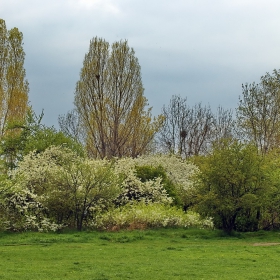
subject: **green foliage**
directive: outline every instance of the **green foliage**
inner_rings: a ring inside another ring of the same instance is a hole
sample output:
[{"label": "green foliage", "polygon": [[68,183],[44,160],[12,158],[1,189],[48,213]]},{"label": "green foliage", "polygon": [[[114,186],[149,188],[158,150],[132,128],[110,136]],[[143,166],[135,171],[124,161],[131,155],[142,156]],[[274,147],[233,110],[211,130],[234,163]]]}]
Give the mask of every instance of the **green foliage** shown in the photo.
[{"label": "green foliage", "polygon": [[158,203],[169,204],[172,202],[172,198],[168,194],[166,190],[162,184],[162,177],[153,177],[142,180],[137,175],[136,166],[137,168],[137,159],[127,158],[118,159],[115,163],[115,171],[118,175],[121,181],[122,181],[121,186],[122,191],[118,197],[115,201],[116,206],[122,206],[128,203],[141,201],[147,204],[156,202]]},{"label": "green foliage", "polygon": [[[197,166],[192,163],[182,159],[174,155],[146,155],[134,159],[130,158],[120,159],[117,162],[117,166],[118,172],[126,175],[124,177],[135,178],[143,184],[145,184],[156,180],[149,180],[143,183],[141,182],[137,176],[137,168],[142,170],[139,176],[143,176],[142,181],[146,178],[152,178],[154,173],[154,175],[161,173],[163,170],[162,176],[156,178],[162,187],[170,197],[173,201],[173,204],[182,205],[185,210],[191,205],[193,199],[192,194],[194,190],[194,178],[199,171]],[[173,186],[175,189],[175,194],[173,197]],[[155,187],[154,190],[150,190],[155,194]],[[149,169],[151,167],[150,171],[145,169]],[[156,171],[159,167],[160,170]],[[166,180],[164,174],[166,174]],[[177,200],[178,196],[180,198]]]},{"label": "green foliage", "polygon": [[18,185],[16,181],[7,179],[1,181],[0,190],[0,211],[1,215],[0,222],[0,230],[19,231],[27,230],[44,231],[55,231],[60,228],[57,224],[53,223],[47,218],[45,217],[46,207],[41,203],[36,194],[30,191],[26,188],[22,188],[22,186]]},{"label": "green foliage", "polygon": [[213,148],[212,154],[205,158],[204,162],[201,166],[201,173],[199,177],[197,196],[198,205],[195,207],[199,212],[205,216],[212,216],[215,226],[226,231],[239,230],[257,230],[262,204],[263,196],[268,189],[269,183],[264,166],[264,159],[259,155],[255,146],[243,144],[234,140],[226,140]]},{"label": "green foliage", "polygon": [[269,187],[265,193],[262,198],[263,204],[262,208],[263,212],[261,218],[261,227],[267,230],[276,229],[280,229],[280,180],[279,182],[280,172],[279,149],[273,149],[265,155],[266,175],[271,183]]},{"label": "green foliage", "polygon": [[16,28],[7,31],[5,20],[0,19],[0,138],[6,134],[6,127],[8,123],[15,121],[23,121],[29,107],[28,104],[28,98],[29,86],[25,76],[27,75],[24,68],[25,54],[23,47],[23,34]]},{"label": "green foliage", "polygon": [[[18,212],[12,210],[20,207],[29,210],[22,212],[22,219],[16,230],[34,229],[39,230],[47,230],[52,227],[75,227],[79,230],[92,225],[96,220],[96,214],[102,217],[114,212],[118,213],[119,209],[112,209],[117,205],[131,207],[131,203],[140,206],[143,202],[143,210],[136,209],[139,213],[142,211],[144,216],[157,217],[149,222],[147,226],[163,226],[166,221],[166,216],[174,215],[167,221],[168,226],[177,224],[181,225],[182,216],[185,226],[187,217],[182,211],[175,208],[168,208],[177,195],[177,186],[174,182],[179,181],[185,176],[178,171],[173,173],[172,181],[166,173],[172,171],[164,168],[158,163],[154,167],[148,164],[147,159],[140,158],[136,159],[119,159],[115,161],[101,160],[91,160],[80,156],[72,150],[59,146],[52,146],[40,152],[36,150],[24,156],[22,160],[18,162],[18,167],[10,172],[6,181],[11,185],[10,198],[23,197],[20,201],[29,201],[29,205],[23,202],[18,205],[13,198],[14,208],[5,208],[7,220],[10,224],[15,223],[14,217]],[[50,225],[44,227],[40,226],[45,219]],[[188,163],[182,163],[182,168],[186,164],[187,168],[181,169],[189,171]],[[150,163],[155,165],[156,158]],[[187,179],[186,184],[190,184],[191,180]],[[24,199],[24,193],[29,198]],[[33,220],[33,227],[29,221]],[[12,229],[8,225],[5,229]]]}]

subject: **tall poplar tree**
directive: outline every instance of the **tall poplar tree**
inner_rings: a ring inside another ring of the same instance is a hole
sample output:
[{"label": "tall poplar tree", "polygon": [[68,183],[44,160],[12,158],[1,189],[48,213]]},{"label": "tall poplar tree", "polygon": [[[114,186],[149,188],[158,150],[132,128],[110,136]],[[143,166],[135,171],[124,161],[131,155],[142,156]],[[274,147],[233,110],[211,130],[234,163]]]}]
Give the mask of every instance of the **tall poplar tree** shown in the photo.
[{"label": "tall poplar tree", "polygon": [[89,50],[85,57],[80,74],[80,79],[77,83],[75,94],[75,105],[82,125],[86,133],[86,143],[89,154],[94,157],[107,158],[115,157],[130,156],[135,157],[146,152],[155,134],[158,130],[162,121],[161,115],[157,118],[152,119],[151,112],[151,108],[146,110],[147,100],[144,96],[144,89],[142,84],[140,66],[136,57],[133,49],[129,47],[127,41],[122,41],[116,42],[111,45],[103,39],[95,37],[91,40]]},{"label": "tall poplar tree", "polygon": [[25,118],[28,108],[28,96],[29,88],[24,67],[25,54],[23,48],[23,35],[16,27],[8,31],[4,20],[0,18],[0,139],[5,133],[5,129],[8,123],[21,121]]}]

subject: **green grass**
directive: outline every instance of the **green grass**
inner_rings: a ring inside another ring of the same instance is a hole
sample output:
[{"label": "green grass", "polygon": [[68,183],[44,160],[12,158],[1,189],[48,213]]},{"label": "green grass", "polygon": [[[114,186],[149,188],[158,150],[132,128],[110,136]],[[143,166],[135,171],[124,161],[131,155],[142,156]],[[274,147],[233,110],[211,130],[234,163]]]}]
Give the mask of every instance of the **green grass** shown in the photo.
[{"label": "green grass", "polygon": [[279,259],[280,253],[280,245],[268,246],[254,246],[255,243],[265,243],[280,242],[280,232],[262,232],[238,234],[227,236],[219,231],[213,231],[190,229],[162,229],[158,230],[115,232],[69,232],[57,234],[51,233],[0,233],[0,279],[76,279],[97,279],[101,280],[110,279],[204,279],[280,279]]}]

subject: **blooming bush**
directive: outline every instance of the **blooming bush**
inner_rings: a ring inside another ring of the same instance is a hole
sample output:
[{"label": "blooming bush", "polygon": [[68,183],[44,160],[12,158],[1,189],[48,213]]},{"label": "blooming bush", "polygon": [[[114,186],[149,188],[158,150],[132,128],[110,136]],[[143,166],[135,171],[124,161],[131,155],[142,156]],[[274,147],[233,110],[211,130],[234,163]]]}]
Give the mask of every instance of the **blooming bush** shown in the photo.
[{"label": "blooming bush", "polygon": [[77,230],[81,230],[84,224],[94,216],[95,211],[106,208],[113,198],[115,198],[119,191],[118,178],[114,173],[110,162],[105,160],[92,160],[80,157],[69,149],[53,146],[39,154],[34,152],[27,155],[19,165],[18,169],[14,171],[13,176],[22,187],[27,189],[31,193],[37,196],[38,201],[46,208],[46,217],[53,219],[56,223],[71,226],[76,226]]},{"label": "blooming bush", "polygon": [[150,203],[157,202],[165,204],[169,204],[172,202],[172,198],[168,196],[168,194],[162,184],[162,178],[158,177],[143,181],[137,176],[136,165],[136,161],[131,158],[125,158],[117,160],[115,164],[115,172],[119,177],[121,181],[121,193],[118,197],[115,202],[118,206],[127,204],[128,202],[135,201],[142,201],[146,203]]},{"label": "blooming bush", "polygon": [[212,228],[213,226],[211,219],[201,219],[198,213],[191,212],[187,213],[175,207],[170,207],[170,206],[157,203],[146,204],[141,202],[137,203],[128,204],[122,207],[113,209],[102,214],[97,215],[92,225],[93,228],[109,230],[132,229],[158,228],[163,227],[203,227]]},{"label": "blooming bush", "polygon": [[0,206],[1,212],[0,227],[2,230],[17,231],[29,230],[44,231],[54,231],[59,230],[60,226],[52,221],[45,217],[46,208],[42,205],[38,199],[38,196],[32,192],[30,192],[27,188],[23,188],[15,183],[13,186],[11,181],[2,181],[1,188],[1,202]]},{"label": "blooming bush", "polygon": [[177,193],[176,186],[168,177],[163,167],[162,166],[158,166],[154,167],[155,166],[149,166],[144,165],[140,166],[136,166],[136,175],[141,181],[142,182],[146,182],[146,181],[155,179],[159,178],[161,179],[161,183],[166,192],[171,199],[172,197],[172,205],[177,205],[177,206],[181,205],[181,200]]},{"label": "blooming bush", "polygon": [[122,185],[123,189],[122,198],[124,199],[121,205],[130,200],[124,198],[130,197],[134,192],[136,197],[144,197],[148,194],[148,197],[154,196],[152,202],[161,202],[169,204],[172,203],[172,199],[168,194],[162,182],[162,177],[155,178],[141,183],[141,179],[137,174],[137,168],[142,167],[147,167],[162,168],[167,176],[167,179],[173,183],[175,188],[176,196],[180,198],[180,202],[182,205],[186,205],[190,203],[189,201],[194,187],[194,176],[198,174],[199,170],[197,166],[173,155],[149,155],[147,156],[142,156],[134,159],[132,158],[123,158],[116,161],[115,168],[116,173],[123,177],[123,183]]}]

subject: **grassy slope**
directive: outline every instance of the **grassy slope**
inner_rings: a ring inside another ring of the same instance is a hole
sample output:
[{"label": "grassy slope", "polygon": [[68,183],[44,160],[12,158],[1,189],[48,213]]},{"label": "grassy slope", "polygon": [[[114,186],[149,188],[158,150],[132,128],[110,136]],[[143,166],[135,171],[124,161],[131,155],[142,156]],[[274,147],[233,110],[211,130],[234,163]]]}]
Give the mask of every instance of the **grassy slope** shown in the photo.
[{"label": "grassy slope", "polygon": [[280,245],[268,246],[253,246],[253,243],[280,242],[280,232],[264,232],[241,234],[230,237],[222,236],[221,232],[217,231],[172,229],[106,233],[95,232],[67,233],[60,234],[42,233],[0,234],[0,279],[81,279],[171,279],[280,279],[279,259]]}]

